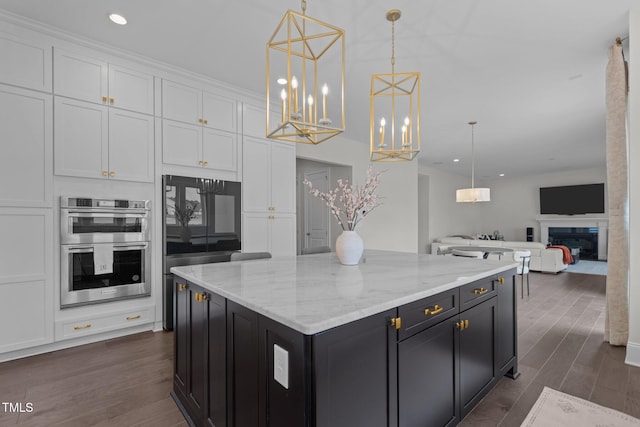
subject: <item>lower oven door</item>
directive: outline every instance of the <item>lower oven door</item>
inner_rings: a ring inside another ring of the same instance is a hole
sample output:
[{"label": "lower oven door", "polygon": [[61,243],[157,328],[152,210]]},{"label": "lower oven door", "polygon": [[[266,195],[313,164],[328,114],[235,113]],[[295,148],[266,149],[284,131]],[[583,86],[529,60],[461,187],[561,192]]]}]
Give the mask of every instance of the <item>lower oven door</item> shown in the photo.
[{"label": "lower oven door", "polygon": [[140,297],[150,295],[150,256],[149,245],[146,241],[137,243],[101,243],[86,245],[61,245],[61,308],[110,301],[117,299]]}]

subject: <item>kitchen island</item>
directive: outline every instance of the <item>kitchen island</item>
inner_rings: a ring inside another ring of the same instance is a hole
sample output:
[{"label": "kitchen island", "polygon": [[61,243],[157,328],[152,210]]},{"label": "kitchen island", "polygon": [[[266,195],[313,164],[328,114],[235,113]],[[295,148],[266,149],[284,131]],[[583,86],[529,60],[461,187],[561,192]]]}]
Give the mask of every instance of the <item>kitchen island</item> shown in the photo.
[{"label": "kitchen island", "polygon": [[517,377],[515,263],[431,255],[367,250],[360,265],[341,266],[334,253],[179,267],[175,267],[175,346],[174,399],[191,425],[238,426],[455,426],[503,376]]}]

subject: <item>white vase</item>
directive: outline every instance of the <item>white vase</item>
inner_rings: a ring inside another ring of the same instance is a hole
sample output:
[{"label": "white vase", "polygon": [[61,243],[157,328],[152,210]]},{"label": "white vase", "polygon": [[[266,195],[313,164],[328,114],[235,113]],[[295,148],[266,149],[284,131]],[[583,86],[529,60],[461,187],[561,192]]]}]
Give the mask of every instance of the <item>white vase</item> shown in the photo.
[{"label": "white vase", "polygon": [[344,230],[336,241],[336,253],[339,260],[343,265],[356,265],[358,264],[363,253],[363,239],[354,231]]}]

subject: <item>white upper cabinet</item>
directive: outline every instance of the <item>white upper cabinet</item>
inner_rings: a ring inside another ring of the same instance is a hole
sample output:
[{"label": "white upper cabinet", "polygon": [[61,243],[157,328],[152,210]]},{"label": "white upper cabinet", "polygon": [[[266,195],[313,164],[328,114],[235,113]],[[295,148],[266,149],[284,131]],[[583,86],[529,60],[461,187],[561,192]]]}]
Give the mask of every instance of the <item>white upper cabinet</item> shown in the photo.
[{"label": "white upper cabinet", "polygon": [[0,138],[2,149],[0,157],[0,182],[4,183],[0,188],[0,206],[27,206],[42,207],[51,205],[51,186],[53,141],[52,134],[53,122],[52,95],[8,86],[0,85]]},{"label": "white upper cabinet", "polygon": [[230,98],[194,87],[185,85],[167,80],[163,80],[162,91],[163,89],[162,115],[164,119],[174,120],[230,132],[237,132],[237,105],[235,100]]},{"label": "white upper cabinet", "polygon": [[90,103],[56,96],[55,103],[55,142],[54,167],[56,175],[148,182],[153,182],[154,120],[152,116],[110,108]]},{"label": "white upper cabinet", "polygon": [[243,208],[244,212],[262,212],[295,213],[295,182],[296,170],[295,147],[292,143],[280,142],[249,137],[245,137],[243,141]]},{"label": "white upper cabinet", "polygon": [[51,92],[52,88],[51,68],[52,66],[52,50],[50,44],[38,43],[36,38],[31,39],[19,38],[13,35],[0,30],[0,75],[0,83],[4,83],[46,92]]},{"label": "white upper cabinet", "polygon": [[154,98],[154,79],[153,75],[129,68],[111,64],[101,60],[61,50],[54,49],[54,93],[58,95],[147,114],[153,114]]}]

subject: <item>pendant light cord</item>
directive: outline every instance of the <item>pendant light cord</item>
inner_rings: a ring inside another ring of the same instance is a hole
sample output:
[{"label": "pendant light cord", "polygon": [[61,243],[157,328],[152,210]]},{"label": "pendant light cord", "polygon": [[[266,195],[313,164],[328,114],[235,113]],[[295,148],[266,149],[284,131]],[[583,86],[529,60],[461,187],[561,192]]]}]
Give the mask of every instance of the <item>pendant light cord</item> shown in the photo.
[{"label": "pendant light cord", "polygon": [[392,53],[391,60],[392,70],[392,74],[395,74],[395,20],[392,20]]}]

